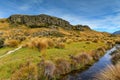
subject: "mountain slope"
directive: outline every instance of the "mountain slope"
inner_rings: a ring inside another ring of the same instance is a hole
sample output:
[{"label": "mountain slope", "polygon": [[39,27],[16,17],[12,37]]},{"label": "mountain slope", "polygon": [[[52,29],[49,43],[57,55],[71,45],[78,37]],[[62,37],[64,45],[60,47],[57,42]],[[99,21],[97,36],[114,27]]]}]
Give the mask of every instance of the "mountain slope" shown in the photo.
[{"label": "mountain slope", "polygon": [[113,33],[114,34],[120,34],[120,30]]}]

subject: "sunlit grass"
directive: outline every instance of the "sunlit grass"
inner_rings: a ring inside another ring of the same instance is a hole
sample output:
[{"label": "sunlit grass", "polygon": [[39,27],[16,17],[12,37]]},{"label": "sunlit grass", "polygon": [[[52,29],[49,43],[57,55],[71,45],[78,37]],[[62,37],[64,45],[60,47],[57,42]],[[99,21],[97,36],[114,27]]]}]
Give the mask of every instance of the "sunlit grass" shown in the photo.
[{"label": "sunlit grass", "polygon": [[[17,69],[19,65],[28,61],[35,62],[33,63],[38,63],[40,61],[40,57],[38,57],[42,55],[40,54],[45,54],[40,52],[37,49],[23,48],[7,56],[4,56],[6,57],[0,59],[0,76],[1,80],[2,78],[4,79],[5,77],[5,79],[10,77],[13,71]],[[69,56],[67,55],[71,54],[76,55],[79,53],[81,53],[85,51],[88,52],[92,50],[97,49],[97,48],[105,45],[104,43],[94,43],[86,44],[86,42],[73,42],[75,43],[67,44],[66,44],[64,49],[59,49],[55,48],[47,49],[45,53],[46,55],[44,56],[46,60],[50,60],[54,61],[59,58],[66,58],[64,59],[69,60]],[[13,48],[3,48],[0,50],[1,54],[0,55],[4,54],[7,51]]]},{"label": "sunlit grass", "polygon": [[4,48],[0,48],[0,56],[13,49],[15,48],[5,47]]}]

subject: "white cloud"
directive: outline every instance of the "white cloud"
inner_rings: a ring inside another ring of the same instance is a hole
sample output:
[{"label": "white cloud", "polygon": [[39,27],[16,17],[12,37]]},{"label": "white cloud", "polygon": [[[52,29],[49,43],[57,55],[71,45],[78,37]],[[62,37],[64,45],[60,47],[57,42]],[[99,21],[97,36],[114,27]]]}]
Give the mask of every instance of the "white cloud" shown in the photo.
[{"label": "white cloud", "polygon": [[23,5],[25,6],[20,6],[19,9],[24,11],[29,9],[31,7],[28,5]]},{"label": "white cloud", "polygon": [[119,13],[116,15],[111,15],[105,16],[102,18],[101,19],[97,18],[90,19],[86,17],[72,14],[68,13],[64,13],[64,11],[60,10],[58,8],[54,9],[44,10],[44,13],[47,14],[62,18],[68,21],[72,24],[74,25],[78,24],[87,25],[91,27],[92,29],[101,31],[105,31],[112,32],[116,31],[120,29],[120,14]]},{"label": "white cloud", "polygon": [[20,6],[18,6],[19,9],[25,11],[25,10],[29,10],[29,9],[39,5],[39,4],[43,2],[43,0],[29,0],[26,4],[26,2]]},{"label": "white cloud", "polygon": [[[34,13],[36,14],[43,13],[54,16],[63,18],[64,19],[68,21],[72,24],[79,24],[88,25],[93,29],[102,31],[106,31],[113,32],[120,29],[120,4],[119,6],[120,0],[89,0],[60,0],[63,2],[61,6],[65,5],[65,8],[58,7],[57,5],[52,4],[52,7],[49,7],[49,2],[45,3],[46,4],[47,4],[49,8],[41,6],[40,4],[43,3],[44,0],[30,0],[26,2],[27,1],[23,0],[23,3],[18,5],[13,3],[10,1],[8,1],[11,9],[10,10],[6,9],[6,11],[9,11],[11,13],[15,13],[14,10],[16,9],[18,13],[23,11],[27,13]],[[0,13],[0,17],[4,16],[2,15],[4,14]],[[69,8],[71,11],[71,12],[68,10]],[[36,10],[35,12],[33,11]],[[66,7],[67,5],[67,9]],[[68,11],[70,12],[67,12]]]}]

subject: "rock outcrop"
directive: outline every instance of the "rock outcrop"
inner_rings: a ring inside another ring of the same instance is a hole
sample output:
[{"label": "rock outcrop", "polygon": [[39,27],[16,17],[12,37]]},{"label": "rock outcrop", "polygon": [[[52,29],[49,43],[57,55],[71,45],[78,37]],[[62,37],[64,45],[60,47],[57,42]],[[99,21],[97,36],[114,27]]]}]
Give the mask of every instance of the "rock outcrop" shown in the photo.
[{"label": "rock outcrop", "polygon": [[67,21],[63,20],[63,19],[51,16],[43,14],[39,15],[13,15],[8,18],[8,20],[11,24],[15,24],[15,25],[19,24],[28,26],[32,28],[38,28],[43,27],[54,28],[61,27],[66,29],[70,29],[72,25]]},{"label": "rock outcrop", "polygon": [[75,30],[83,31],[87,30],[91,30],[91,28],[89,26],[85,25],[76,25],[72,27],[74,31]]},{"label": "rock outcrop", "polygon": [[55,17],[43,14],[39,15],[11,15],[8,19],[9,23],[13,24],[11,25],[17,25],[15,26],[21,25],[25,25],[32,28],[39,28],[43,27],[48,28],[58,28],[59,27],[70,30],[77,30],[82,31],[87,30],[91,30],[89,26],[85,25],[75,25],[75,26],[70,24],[69,22],[60,18]]}]

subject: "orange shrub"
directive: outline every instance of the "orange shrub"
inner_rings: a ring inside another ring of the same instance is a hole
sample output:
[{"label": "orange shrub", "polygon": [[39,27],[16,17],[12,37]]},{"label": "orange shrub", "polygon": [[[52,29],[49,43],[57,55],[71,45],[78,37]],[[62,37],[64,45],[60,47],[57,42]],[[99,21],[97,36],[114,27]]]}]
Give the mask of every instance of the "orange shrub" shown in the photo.
[{"label": "orange shrub", "polygon": [[14,47],[18,46],[19,45],[19,41],[17,40],[12,39],[10,40],[6,40],[5,42],[5,46]]},{"label": "orange shrub", "polygon": [[37,47],[39,51],[43,51],[47,49],[47,45],[48,46],[46,42],[42,41],[38,41],[36,45],[36,47]]}]

